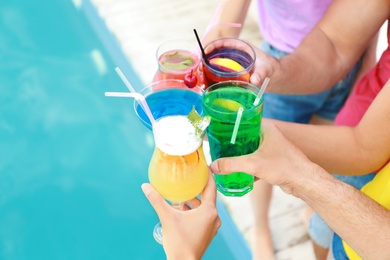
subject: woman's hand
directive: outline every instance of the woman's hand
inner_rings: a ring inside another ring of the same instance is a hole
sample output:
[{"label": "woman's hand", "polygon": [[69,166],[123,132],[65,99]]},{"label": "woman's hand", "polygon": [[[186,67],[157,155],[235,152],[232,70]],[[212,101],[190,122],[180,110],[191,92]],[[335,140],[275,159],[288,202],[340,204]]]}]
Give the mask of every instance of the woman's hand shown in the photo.
[{"label": "woman's hand", "polygon": [[266,77],[271,78],[270,82],[270,86],[267,90],[267,92],[273,92],[272,85],[278,82],[278,75],[281,73],[275,73],[281,70],[281,66],[279,60],[266,53],[252,45],[252,46],[256,53],[256,59],[253,73],[251,74],[250,81],[253,85],[261,86]]},{"label": "woman's hand", "polygon": [[217,232],[221,224],[216,207],[216,188],[214,179],[210,171],[208,181],[204,190],[200,196],[200,200],[196,198],[186,203],[183,211],[177,210],[170,206],[150,184],[144,184],[141,186],[143,191],[150,203],[157,213],[162,225],[163,235],[163,246],[168,259],[201,259],[206,250]]}]

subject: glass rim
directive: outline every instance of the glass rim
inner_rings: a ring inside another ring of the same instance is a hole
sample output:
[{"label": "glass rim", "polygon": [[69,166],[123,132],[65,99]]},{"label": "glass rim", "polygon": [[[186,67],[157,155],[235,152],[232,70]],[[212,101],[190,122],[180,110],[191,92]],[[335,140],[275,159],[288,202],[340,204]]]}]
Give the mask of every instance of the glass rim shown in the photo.
[{"label": "glass rim", "polygon": [[249,54],[253,59],[253,60],[249,66],[240,71],[228,72],[221,71],[217,70],[210,66],[208,62],[206,62],[202,54],[201,57],[202,65],[206,66],[209,70],[215,74],[216,71],[218,75],[222,76],[226,76],[226,77],[237,74],[241,74],[244,72],[249,73],[250,70],[254,67],[256,60],[256,53],[254,49],[250,43],[242,39],[230,37],[223,37],[225,38],[220,38],[216,39],[204,46],[204,50],[205,50],[212,44],[219,41],[227,41],[225,40],[233,41],[237,41],[242,43],[248,47],[251,51],[253,55]]},{"label": "glass rim", "polygon": [[[179,74],[184,72],[185,71],[189,71],[194,68],[198,67],[202,60],[201,58],[200,51],[199,52],[197,46],[190,41],[184,38],[177,38],[175,39],[170,39],[162,42],[157,48],[155,55],[159,67],[162,67],[167,71],[171,73],[175,73]],[[160,52],[162,48],[163,47],[167,44],[169,44],[170,43],[179,43],[179,48],[178,46],[177,50],[180,50],[187,51],[191,54],[195,55],[197,59],[194,60],[195,63],[188,67],[188,68],[180,70],[174,70],[166,68],[160,61],[160,56],[169,51],[176,50],[176,49],[172,48],[170,48],[161,53]],[[180,47],[185,45],[189,48],[181,48],[183,47]]]},{"label": "glass rim", "polygon": [[[237,114],[237,111],[227,112],[222,111],[214,109],[214,108],[204,103],[204,101],[210,90],[212,91],[217,89],[222,85],[227,85],[231,86],[232,85],[238,87],[244,88],[248,90],[252,90],[251,89],[244,86],[248,86],[252,88],[257,89],[257,92],[260,91],[260,87],[249,82],[236,80],[227,80],[229,81],[224,81],[215,83],[203,91],[202,96],[202,104],[214,113],[216,113],[224,115],[233,115]],[[243,110],[243,114],[247,114],[252,112],[262,106],[264,102],[264,94],[263,94],[260,99],[259,103],[256,105],[252,105],[254,106],[249,109],[245,109]],[[257,94],[254,90],[253,92],[257,97]]]},{"label": "glass rim", "polygon": [[[147,94],[144,94],[145,91],[153,88],[153,86],[160,84],[163,82],[167,82],[176,83],[178,84],[169,85],[169,87],[161,88],[163,89],[159,89],[155,92],[158,92],[159,90],[174,89],[178,89],[186,91],[190,91],[195,93],[199,95],[201,99],[204,91],[199,85],[198,85],[193,88],[189,88],[185,86],[184,81],[185,80],[175,79],[162,79],[164,80],[155,81],[144,86],[141,90],[137,91],[137,93],[141,94],[146,98],[154,92],[152,91],[148,91]],[[139,114],[137,110],[137,108],[139,105],[138,101],[134,98],[133,104],[133,108],[136,115],[143,123],[151,126],[151,124],[149,124],[144,120],[142,118]]]},{"label": "glass rim", "polygon": [[[170,88],[187,90],[195,92],[201,95],[202,95],[204,91],[201,87],[202,86],[196,85],[195,87],[191,88],[189,88],[185,85],[184,80],[178,79],[163,79],[161,80],[155,81],[148,84],[138,91],[137,92],[141,94],[146,90],[151,88],[155,85],[156,85],[160,84],[164,82],[177,83],[177,85],[169,85],[169,87],[162,88],[165,89],[170,89]],[[146,97],[146,95],[143,96]]]}]

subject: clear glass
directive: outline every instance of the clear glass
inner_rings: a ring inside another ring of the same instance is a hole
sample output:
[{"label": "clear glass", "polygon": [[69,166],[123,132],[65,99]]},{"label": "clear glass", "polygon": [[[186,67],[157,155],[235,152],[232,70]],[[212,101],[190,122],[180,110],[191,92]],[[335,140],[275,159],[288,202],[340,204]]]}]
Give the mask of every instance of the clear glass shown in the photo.
[{"label": "clear glass", "polygon": [[[208,168],[204,154],[202,145],[203,141],[203,135],[199,136],[195,134],[195,128],[192,133],[187,134],[184,132],[180,135],[180,131],[186,131],[187,126],[183,125],[187,121],[190,127],[193,127],[185,116],[179,115],[177,116],[170,116],[159,119],[153,129],[153,134],[155,142],[155,149],[149,165],[149,180],[153,187],[167,200],[171,202],[174,208],[181,209],[185,202],[194,198],[203,190],[207,182],[208,174]],[[154,236],[159,243],[161,243],[162,235],[161,226],[157,225],[154,232]]]},{"label": "clear glass", "polygon": [[[143,124],[153,131],[155,146],[153,154],[149,164],[148,174],[150,183],[161,195],[165,199],[171,203],[172,207],[181,210],[185,202],[194,198],[203,190],[207,182],[208,176],[208,167],[203,150],[203,141],[204,135],[197,134],[187,117],[193,107],[197,110],[198,114],[203,115],[202,102],[202,96],[203,91],[198,87],[189,89],[184,84],[182,80],[176,80],[170,79],[155,82],[146,87],[139,92],[144,95],[151,111],[156,121],[153,130],[149,120],[139,104],[135,100],[134,107],[137,115]],[[162,243],[162,228],[160,222],[154,228],[153,235],[157,242]]]},{"label": "clear glass", "polygon": [[[213,161],[222,157],[230,157],[244,155],[252,153],[258,149],[260,142],[260,135],[263,104],[263,98],[261,98],[259,103],[254,106],[254,102],[260,89],[256,86],[250,83],[241,81],[225,81],[213,85],[204,91],[203,98],[204,113],[212,118],[208,127],[207,132],[210,149],[210,154]],[[242,196],[250,192],[253,188],[254,177],[244,172],[237,172],[226,175],[214,175],[218,191],[227,196]],[[234,143],[231,141],[239,107],[243,107],[242,117],[238,129],[237,135]]]},{"label": "clear glass", "polygon": [[204,88],[206,89],[213,84],[224,81],[232,80],[236,80],[249,82],[251,73],[253,73],[256,55],[254,50],[250,44],[240,39],[234,38],[221,38],[212,42],[205,46],[206,60],[202,58],[203,78]]},{"label": "clear glass", "polygon": [[154,77],[153,82],[168,79],[175,79],[184,80],[185,75],[192,73],[197,77],[197,81],[200,86],[201,80],[198,69],[200,62],[200,54],[197,47],[194,43],[187,41],[183,39],[174,39],[165,42],[161,44],[158,48],[156,52],[156,57],[158,64],[158,69]]},{"label": "clear glass", "polygon": [[[188,115],[194,106],[199,115],[203,115],[202,102],[201,97],[203,90],[198,86],[190,89],[185,85],[183,80],[168,79],[155,82],[145,87],[139,93],[145,97],[149,107],[155,119],[158,120],[159,118],[171,115]],[[134,102],[134,108],[137,115],[141,121],[147,128],[152,129],[151,123],[143,109],[135,99]]]}]

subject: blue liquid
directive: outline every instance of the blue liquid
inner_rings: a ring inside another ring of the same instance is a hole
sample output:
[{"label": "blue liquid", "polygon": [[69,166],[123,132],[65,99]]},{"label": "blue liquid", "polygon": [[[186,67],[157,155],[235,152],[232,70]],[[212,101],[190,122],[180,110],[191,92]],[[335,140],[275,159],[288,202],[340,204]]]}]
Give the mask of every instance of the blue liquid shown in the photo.
[{"label": "blue liquid", "polygon": [[[146,97],[146,101],[148,104],[153,115],[156,120],[162,117],[173,115],[188,115],[194,106],[196,110],[199,114],[203,116],[202,102],[201,95],[193,91],[185,89],[177,88],[168,89],[160,90],[151,94]],[[136,106],[136,112],[139,117],[144,125],[150,129],[151,129],[151,123],[145,112],[143,110],[141,106],[138,103]]]}]

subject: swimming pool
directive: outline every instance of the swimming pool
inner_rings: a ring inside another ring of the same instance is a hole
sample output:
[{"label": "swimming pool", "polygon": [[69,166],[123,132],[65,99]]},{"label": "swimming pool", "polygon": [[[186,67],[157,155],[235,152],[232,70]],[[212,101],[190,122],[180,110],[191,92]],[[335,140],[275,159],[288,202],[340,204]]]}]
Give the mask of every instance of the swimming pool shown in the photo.
[{"label": "swimming pool", "polygon": [[[137,118],[133,110],[132,100],[103,97],[105,91],[127,91],[114,70],[117,65],[138,89],[143,85],[122,53],[116,41],[107,30],[89,1],[51,0],[34,1],[15,0],[0,2],[0,227],[0,259],[164,259],[163,248],[153,240],[152,230],[158,218],[141,191],[140,185],[147,180],[147,168],[153,150],[152,135]],[[244,240],[237,230],[221,202],[217,202],[223,225],[203,259],[250,259],[250,253]]]}]

